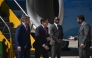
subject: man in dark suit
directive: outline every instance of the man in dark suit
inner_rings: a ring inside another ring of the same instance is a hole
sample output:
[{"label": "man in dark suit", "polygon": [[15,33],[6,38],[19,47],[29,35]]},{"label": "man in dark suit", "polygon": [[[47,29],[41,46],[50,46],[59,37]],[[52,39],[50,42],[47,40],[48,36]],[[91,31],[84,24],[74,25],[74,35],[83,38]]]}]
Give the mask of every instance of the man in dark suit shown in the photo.
[{"label": "man in dark suit", "polygon": [[30,49],[31,45],[30,38],[30,27],[29,26],[30,20],[28,16],[23,15],[21,18],[22,22],[17,28],[16,31],[15,36],[17,49],[18,54],[18,58],[30,58]]},{"label": "man in dark suit", "polygon": [[61,48],[61,42],[63,38],[63,31],[62,26],[58,24],[59,22],[59,18],[55,17],[54,22],[54,23],[50,28],[50,35],[51,39],[50,43],[51,47],[51,58],[55,58],[56,54],[57,56],[57,58],[60,58]]},{"label": "man in dark suit", "polygon": [[48,41],[50,41],[50,39],[48,33],[48,26],[47,28],[48,23],[48,19],[41,19],[41,21],[40,21],[42,25],[38,26],[35,31],[35,44],[34,42],[35,50],[35,58],[40,58],[41,54],[43,57],[44,58],[48,58],[48,52],[49,48],[48,45]]},{"label": "man in dark suit", "polygon": [[83,15],[79,15],[77,18],[77,22],[80,24],[81,24],[80,30],[79,31],[78,36],[72,37],[74,36],[70,36],[69,39],[71,40],[75,39],[73,40],[77,40],[78,38],[78,42],[79,52],[79,57],[82,58],[90,58],[90,55],[89,57],[90,54],[89,53],[90,49],[89,51],[91,44],[91,29],[90,25],[86,22],[85,23],[85,19]]}]

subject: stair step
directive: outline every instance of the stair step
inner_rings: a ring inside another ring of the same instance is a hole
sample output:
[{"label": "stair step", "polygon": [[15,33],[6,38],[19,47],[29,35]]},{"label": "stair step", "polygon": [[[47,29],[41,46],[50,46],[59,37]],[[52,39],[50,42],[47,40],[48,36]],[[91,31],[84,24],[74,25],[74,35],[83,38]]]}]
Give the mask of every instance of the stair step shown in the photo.
[{"label": "stair step", "polygon": [[[16,39],[12,38],[12,44],[15,44],[15,40]],[[10,41],[10,39],[7,40]]]},{"label": "stair step", "polygon": [[16,40],[15,42],[15,38],[12,38],[13,42],[12,40],[13,44],[15,44]]},{"label": "stair step", "polygon": [[[9,27],[13,27],[13,23],[7,22],[6,22]],[[6,25],[2,22],[0,22],[0,27],[4,27]]]},{"label": "stair step", "polygon": [[[33,54],[30,55],[31,58],[35,58],[35,55]],[[17,50],[15,50],[15,54],[17,58]]]},{"label": "stair step", "polygon": [[2,17],[6,17],[7,16],[5,12],[1,11],[0,12],[0,16]]},{"label": "stair step", "polygon": [[12,45],[14,50],[17,50],[16,45],[17,44],[14,44]]},{"label": "stair step", "polygon": [[[3,28],[5,27],[0,27],[0,30],[4,32],[2,33],[9,33],[9,31],[7,27]],[[11,33],[15,33],[16,29],[17,28],[10,27],[10,29]],[[4,29],[4,30],[3,31],[3,29]]]},{"label": "stair step", "polygon": [[[10,39],[10,34],[8,33],[3,33],[6,38],[9,39]],[[13,38],[15,38],[15,33],[12,33],[11,36]]]},{"label": "stair step", "polygon": [[[3,17],[3,18],[5,22],[9,22],[9,18],[7,17]],[[2,22],[2,20],[0,18],[0,22]]]},{"label": "stair step", "polygon": [[16,57],[17,58],[18,54],[17,56],[17,50],[14,50]]}]

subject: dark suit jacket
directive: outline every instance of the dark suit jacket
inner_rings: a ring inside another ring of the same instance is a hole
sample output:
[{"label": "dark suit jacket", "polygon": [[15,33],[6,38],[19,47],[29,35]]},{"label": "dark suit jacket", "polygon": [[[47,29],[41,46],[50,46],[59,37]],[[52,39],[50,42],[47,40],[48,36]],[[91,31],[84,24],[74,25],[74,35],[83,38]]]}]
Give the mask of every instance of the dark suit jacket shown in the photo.
[{"label": "dark suit jacket", "polygon": [[91,28],[89,24],[85,22],[84,21],[83,25],[81,25],[78,35],[78,36],[75,37],[75,40],[79,39],[78,40],[78,46],[81,46],[79,45],[84,44],[84,48],[86,48],[90,47],[91,43]]},{"label": "dark suit jacket", "polygon": [[35,40],[34,47],[42,47],[43,44],[46,44],[46,46],[48,42],[47,42],[46,38],[49,37],[48,31],[48,27],[46,27],[46,31],[47,31],[45,35],[45,33],[42,25],[41,25],[37,27],[35,31]]},{"label": "dark suit jacket", "polygon": [[[91,28],[91,38],[92,38],[92,28]],[[91,39],[92,40],[92,39]]]},{"label": "dark suit jacket", "polygon": [[16,46],[21,46],[23,49],[26,45],[30,47],[31,47],[30,36],[30,27],[28,25],[28,32],[27,34],[26,29],[24,25],[22,24],[21,24],[17,27],[15,35],[16,42]]},{"label": "dark suit jacket", "polygon": [[61,39],[62,41],[63,37],[63,29],[61,25],[58,25],[58,31],[55,25],[54,23],[50,28],[50,36],[51,38],[50,45],[55,45],[59,43],[57,43],[58,39]]}]

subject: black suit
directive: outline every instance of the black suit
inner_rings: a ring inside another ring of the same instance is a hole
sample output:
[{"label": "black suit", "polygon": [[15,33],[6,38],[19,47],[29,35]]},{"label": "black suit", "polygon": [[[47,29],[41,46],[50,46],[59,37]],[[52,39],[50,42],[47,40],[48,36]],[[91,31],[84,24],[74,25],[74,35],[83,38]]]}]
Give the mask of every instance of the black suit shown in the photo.
[{"label": "black suit", "polygon": [[91,28],[89,24],[85,22],[81,25],[78,35],[78,36],[75,37],[75,40],[78,39],[78,48],[82,43],[84,46],[84,48],[83,49],[79,48],[79,57],[82,58],[91,58],[89,57],[90,53],[89,55],[89,51],[91,44]]},{"label": "black suit", "polygon": [[44,29],[45,28],[41,25],[37,27],[35,31],[35,41],[34,45],[35,49],[35,58],[40,58],[41,54],[43,57],[44,58],[48,58],[48,51],[42,46],[43,44],[48,45],[48,43],[46,39],[48,36],[49,38],[48,31],[48,27],[46,27],[46,33],[45,35]]},{"label": "black suit", "polygon": [[[60,39],[61,41],[63,38],[63,30],[61,25],[57,25],[57,27],[56,26],[54,23],[50,28],[52,28],[50,30],[51,42],[50,40],[51,50],[51,54],[52,52],[51,58],[55,58],[56,53],[57,54],[57,58],[60,58],[61,48],[61,43],[56,42]],[[58,27],[58,30],[57,28]]]}]

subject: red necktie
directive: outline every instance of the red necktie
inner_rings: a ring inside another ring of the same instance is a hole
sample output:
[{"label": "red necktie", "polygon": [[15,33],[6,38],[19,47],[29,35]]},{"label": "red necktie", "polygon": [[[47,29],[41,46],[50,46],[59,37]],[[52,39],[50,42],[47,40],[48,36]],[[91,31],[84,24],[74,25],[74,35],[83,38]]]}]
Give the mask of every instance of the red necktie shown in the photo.
[{"label": "red necktie", "polygon": [[26,26],[26,31],[28,34],[28,26]]},{"label": "red necktie", "polygon": [[46,35],[46,27],[44,27],[44,32]]}]

